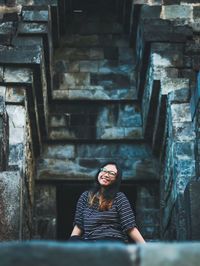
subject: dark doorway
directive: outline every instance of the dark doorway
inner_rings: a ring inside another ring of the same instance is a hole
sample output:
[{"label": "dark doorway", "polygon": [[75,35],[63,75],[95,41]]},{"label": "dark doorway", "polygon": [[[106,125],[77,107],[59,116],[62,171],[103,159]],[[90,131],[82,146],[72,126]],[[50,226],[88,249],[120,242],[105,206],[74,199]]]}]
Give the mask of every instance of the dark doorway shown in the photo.
[{"label": "dark doorway", "polygon": [[[87,183],[64,183],[66,184],[61,184],[57,186],[57,239],[60,240],[67,240],[70,236],[71,232],[73,228],[73,222],[76,206],[77,201],[82,192],[90,188],[91,184]],[[134,207],[136,203],[137,188],[135,184],[130,184],[122,183],[120,191],[124,192],[129,200],[134,210],[135,211]]]},{"label": "dark doorway", "polygon": [[72,1],[73,10],[81,10],[85,12],[92,13],[106,12],[109,11],[109,12],[115,10],[116,4],[116,0],[76,0]]}]

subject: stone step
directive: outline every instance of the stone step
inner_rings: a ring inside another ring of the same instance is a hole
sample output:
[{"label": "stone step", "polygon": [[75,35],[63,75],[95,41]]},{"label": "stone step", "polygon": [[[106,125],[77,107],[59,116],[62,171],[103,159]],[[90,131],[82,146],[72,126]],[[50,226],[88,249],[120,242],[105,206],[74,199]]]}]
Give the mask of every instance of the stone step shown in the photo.
[{"label": "stone step", "polygon": [[137,98],[137,94],[136,89],[135,87],[123,88],[115,88],[105,89],[104,87],[100,86],[76,86],[76,88],[65,89],[53,90],[52,93],[52,99],[55,100],[60,100],[64,101],[69,100],[83,101],[87,100],[92,101],[119,101],[136,100]]},{"label": "stone step", "polygon": [[57,85],[54,81],[54,89],[77,89],[81,88],[82,89],[86,88],[90,89],[90,86],[94,87],[95,86],[101,86],[105,89],[111,89],[116,88],[114,89],[129,88],[131,85],[131,81],[129,76],[125,73],[107,73],[103,74],[99,73],[91,73],[87,72],[79,73],[73,73],[68,72],[70,73],[61,73],[58,80],[57,81]]},{"label": "stone step", "polygon": [[67,34],[79,34],[83,35],[98,34],[123,34],[123,28],[121,24],[117,22],[112,20],[108,22],[109,21],[94,20],[88,21],[82,20],[82,22],[80,18],[80,21],[71,21],[73,22],[69,24],[67,28]]},{"label": "stone step", "polygon": [[142,121],[140,109],[137,103],[128,103],[117,103],[101,104],[91,103],[88,107],[87,103],[80,104],[82,105],[69,103],[62,109],[63,105],[57,107],[55,104],[52,108],[53,112],[50,113],[49,120],[49,138],[52,139],[110,139],[143,139],[142,128]]},{"label": "stone step", "polygon": [[98,13],[98,15],[96,14],[89,14],[88,16],[87,12],[74,12],[72,17],[70,21],[70,24],[77,23],[84,24],[82,23],[89,22],[98,22],[100,23],[105,22],[109,23],[114,22],[118,20],[116,14],[115,14],[111,12],[107,12],[107,10],[104,10],[104,13]]},{"label": "stone step", "polygon": [[58,49],[57,50],[54,57],[54,61],[61,60],[102,60],[106,59],[111,60],[119,60],[119,62],[128,62],[133,64],[134,62],[134,53],[132,49],[126,47],[106,46],[108,47],[101,46],[103,47],[71,47],[73,48],[67,47],[62,47]]},{"label": "stone step", "polygon": [[88,73],[109,74],[119,74],[123,75],[128,74],[132,76],[135,74],[134,71],[134,65],[132,61],[132,65],[129,61],[115,60],[106,59],[100,60],[67,60],[61,59],[54,62],[54,79],[56,83],[62,76],[61,73]]},{"label": "stone step", "polygon": [[54,65],[54,80],[58,80],[62,77],[62,73],[89,73],[108,74],[112,74],[110,73],[117,74],[125,75],[127,74],[134,78],[134,61],[132,58],[132,64],[128,61],[130,60],[125,61],[119,59],[115,60],[111,59],[93,60],[66,60],[63,59],[59,60],[55,60]]},{"label": "stone step", "polygon": [[54,140],[75,140],[73,139],[81,140],[85,140],[83,139],[90,140],[114,140],[119,139],[117,140],[136,139],[143,139],[142,127],[114,127],[116,126],[108,127],[101,126],[97,127],[87,126],[82,125],[84,126],[70,126],[66,128],[67,127],[51,128],[49,130],[49,139]]},{"label": "stone step", "polygon": [[76,34],[72,34],[66,36],[62,38],[60,46],[63,50],[64,47],[105,47],[109,46],[116,47],[129,47],[129,40],[128,35],[122,34],[105,34],[97,35],[99,34],[85,35]]},{"label": "stone step", "polygon": [[70,143],[64,142],[61,144],[45,144],[43,148],[43,154],[37,163],[37,179],[43,180],[45,179],[58,180],[62,179],[85,180],[93,180],[98,166],[107,161],[115,161],[119,163],[124,170],[123,174],[123,178],[127,180],[159,180],[158,171],[158,163],[156,158],[152,154],[151,148],[147,145],[139,142],[133,143],[113,143],[109,142],[105,143]]}]

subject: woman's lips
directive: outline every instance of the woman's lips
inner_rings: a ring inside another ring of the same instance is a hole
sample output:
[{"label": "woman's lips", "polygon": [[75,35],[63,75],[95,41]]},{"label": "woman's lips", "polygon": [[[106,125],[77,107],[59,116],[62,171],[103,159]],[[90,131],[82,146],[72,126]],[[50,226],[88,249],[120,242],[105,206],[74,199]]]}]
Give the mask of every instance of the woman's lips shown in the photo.
[{"label": "woman's lips", "polygon": [[109,180],[105,178],[101,178],[102,181],[107,183],[108,181],[109,183]]}]

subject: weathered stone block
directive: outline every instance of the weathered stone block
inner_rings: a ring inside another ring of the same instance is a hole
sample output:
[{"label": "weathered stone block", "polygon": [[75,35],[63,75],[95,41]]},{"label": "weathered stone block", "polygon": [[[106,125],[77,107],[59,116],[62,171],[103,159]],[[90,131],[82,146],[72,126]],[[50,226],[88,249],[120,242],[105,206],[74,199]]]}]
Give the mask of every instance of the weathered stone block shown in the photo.
[{"label": "weathered stone block", "polygon": [[82,61],[69,61],[68,66],[68,71],[64,71],[67,72],[80,72],[80,65]]},{"label": "weathered stone block", "polygon": [[199,207],[200,197],[200,182],[196,181],[190,181],[187,186],[184,194],[185,198],[185,208],[187,212],[187,223],[188,239],[193,240],[200,240],[200,215],[199,211],[200,205]]},{"label": "weathered stone block", "polygon": [[56,218],[56,187],[53,185],[40,184],[36,184],[35,189],[35,216],[41,218],[48,217],[52,217]]},{"label": "weathered stone block", "polygon": [[55,55],[55,59],[58,60],[60,59],[61,61],[64,57],[67,60],[86,60],[90,59],[90,50],[86,48],[66,48],[63,50],[58,50]]},{"label": "weathered stone block", "polygon": [[155,6],[143,5],[141,8],[141,17],[142,19],[149,18],[153,19],[158,18],[160,17],[161,7],[159,6]]},{"label": "weathered stone block", "polygon": [[162,6],[161,18],[166,19],[172,20],[177,19],[182,19],[186,20],[187,19],[191,19],[193,14],[193,7],[189,5],[168,5],[166,6]]},{"label": "weathered stone block", "polygon": [[80,63],[80,71],[83,72],[98,72],[98,61],[92,60],[93,61],[85,60],[81,60]]},{"label": "weathered stone block", "polygon": [[168,77],[161,79],[161,85],[162,93],[163,95],[167,94],[172,91],[178,90],[186,88],[187,90],[189,87],[189,81],[188,79],[180,78],[166,78]]},{"label": "weathered stone block", "polygon": [[27,34],[29,33],[34,34],[38,33],[36,34],[40,34],[44,33],[42,34],[48,33],[48,25],[45,23],[40,23],[32,22],[34,23],[26,22],[20,22],[18,28],[19,33],[22,34]]},{"label": "weathered stone block", "polygon": [[159,219],[160,213],[159,209],[154,209],[148,208],[150,209],[142,210],[144,211],[137,214],[137,219],[138,221],[142,221],[143,226],[151,225],[151,226],[155,225],[153,226],[158,226],[159,224]]},{"label": "weathered stone block", "polygon": [[189,182],[189,177],[194,177],[195,175],[195,161],[191,159],[178,159],[174,164],[174,176],[176,177],[175,193],[177,194],[182,193],[184,192],[188,182]]},{"label": "weathered stone block", "polygon": [[0,225],[1,223],[0,230],[0,240],[10,240],[19,239],[20,235],[20,205],[21,183],[21,178],[18,172],[3,172],[1,173],[0,174],[0,210],[1,220]]},{"label": "weathered stone block", "polygon": [[194,6],[193,9],[193,16],[194,20],[197,19],[199,19],[200,17],[200,7],[198,6]]},{"label": "weathered stone block", "polygon": [[6,102],[23,104],[25,100],[26,94],[25,90],[27,90],[23,87],[12,87],[8,86],[6,89]]},{"label": "weathered stone block", "polygon": [[30,69],[26,68],[22,68],[18,69],[13,67],[7,67],[6,69],[5,67],[4,78],[4,82],[8,82],[25,83],[32,83],[32,79],[33,79],[32,75],[32,71]]},{"label": "weathered stone block", "polygon": [[[84,159],[89,161],[94,159],[98,161],[99,166],[106,161],[117,161],[121,165],[123,172],[123,176],[125,179],[146,180],[153,179],[157,179],[158,175],[158,165],[155,158],[152,155],[150,149],[146,145],[132,144],[114,144],[108,143],[106,144],[79,144],[74,147],[75,154],[74,158],[70,159],[66,158],[59,159],[51,158],[44,158],[38,161],[38,179],[47,179],[51,178],[56,179],[62,178],[71,179],[82,179],[89,180],[93,179],[96,172],[96,165],[90,168],[80,165],[80,160]],[[67,144],[65,147],[67,148]]]},{"label": "weathered stone block", "polygon": [[99,261],[99,258],[104,258],[104,265],[107,266],[113,265],[120,266],[124,265],[131,266],[136,266],[138,257],[137,249],[134,245],[127,247],[125,245],[118,243],[62,243],[49,241],[49,242],[39,241],[29,242],[27,241],[21,244],[17,243],[11,243],[1,244],[0,251],[0,255],[2,259],[3,266],[11,266],[15,260],[15,266],[24,266],[28,264],[41,266],[43,265],[56,266],[59,258],[59,266],[69,265],[78,266],[82,263],[82,266],[87,266],[89,261],[94,266],[101,264]]},{"label": "weathered stone block", "polygon": [[130,48],[123,47],[119,47],[118,49],[119,57],[119,62],[122,63],[128,61],[126,62],[130,62],[130,64],[133,64],[134,62],[134,53],[132,49]]},{"label": "weathered stone block", "polygon": [[159,239],[159,226],[155,225],[150,225],[146,226],[140,225],[139,228],[140,231],[143,236],[146,240],[148,242],[152,241],[153,240],[158,241]]},{"label": "weathered stone block", "polygon": [[40,21],[38,22],[44,21],[48,21],[49,19],[49,17],[48,10],[23,10],[22,13],[22,20],[25,21]]},{"label": "weathered stone block", "polygon": [[102,37],[96,34],[91,35],[87,35],[71,34],[72,35],[68,35],[66,39],[65,37],[63,40],[63,45],[66,47],[82,47],[99,46],[100,39],[102,38]]},{"label": "weathered stone block", "polygon": [[102,86],[106,88],[121,88],[125,87],[125,88],[130,86],[130,79],[127,75],[119,74],[114,74],[110,73],[112,74],[91,74],[91,84],[93,85],[97,85]]},{"label": "weathered stone block", "polygon": [[0,86],[0,96],[2,96],[5,100],[6,94],[6,87],[4,86]]},{"label": "weathered stone block", "polygon": [[76,86],[85,86],[89,85],[90,81],[90,75],[87,73],[64,73],[63,76],[61,83],[62,83],[62,88],[66,88],[64,89],[71,88],[76,88]]},{"label": "weathered stone block", "polygon": [[65,146],[61,145],[47,145],[44,147],[44,151],[43,155],[48,158],[52,158],[63,159],[67,158],[70,159],[75,158],[75,146],[73,145],[69,145]]},{"label": "weathered stone block", "polygon": [[9,139],[9,130],[8,121],[8,117],[4,100],[5,98],[0,95],[0,171],[6,170],[8,162],[8,157],[9,149],[8,151]]},{"label": "weathered stone block", "polygon": [[161,5],[162,3],[162,1],[160,0],[135,0],[134,3],[136,5],[150,4],[153,5]]},{"label": "weathered stone block", "polygon": [[190,92],[189,88],[184,88],[182,89],[173,91],[168,94],[168,98],[170,102],[177,102],[175,103],[179,102],[181,103],[185,102],[189,102],[190,98]]},{"label": "weathered stone block", "polygon": [[104,52],[102,48],[91,48],[89,53],[90,55],[90,59],[93,60],[104,59]]},{"label": "weathered stone block", "polygon": [[85,100],[120,100],[131,100],[136,99],[136,89],[134,88],[115,89],[110,89],[110,88],[107,90],[102,87],[104,86],[89,86],[89,88],[87,87],[83,89],[73,89],[65,90],[67,89],[58,90],[54,90],[52,94],[53,95],[53,99],[69,99],[74,100],[72,99]]},{"label": "weathered stone block", "polygon": [[192,120],[190,108],[190,105],[187,103],[183,103],[181,104],[171,104],[171,111],[172,119],[172,123],[176,123],[191,122]]},{"label": "weathered stone block", "polygon": [[171,244],[173,243],[165,244],[161,243],[157,244],[156,243],[151,245],[146,245],[145,248],[141,248],[140,258],[140,262],[141,262],[140,266],[148,266],[150,262],[153,262],[154,266],[158,266],[165,265],[175,266],[179,264],[186,266],[191,264],[197,266],[199,262],[199,249],[200,245],[195,243],[191,243],[190,242],[189,247],[187,243],[177,244]]},{"label": "weathered stone block", "polygon": [[181,123],[175,123],[177,124],[173,125],[172,132],[172,137],[174,140],[181,141],[190,141],[195,139],[196,137],[195,131],[194,124],[190,122],[185,122]]},{"label": "weathered stone block", "polygon": [[9,157],[9,164],[12,165],[17,165],[18,167],[22,167],[24,155],[24,143],[25,139],[26,121],[26,112],[24,107],[23,106],[11,105],[7,105],[7,110],[9,118],[9,133],[10,131],[9,138],[9,146],[10,150]]},{"label": "weathered stone block", "polygon": [[57,75],[59,75],[59,73],[69,72],[69,63],[64,60],[58,60],[54,62],[54,70]]},{"label": "weathered stone block", "polygon": [[194,142],[192,141],[190,142],[175,142],[173,148],[174,146],[174,156],[179,160],[188,160],[193,159],[194,161]]},{"label": "weathered stone block", "polygon": [[34,222],[35,222],[35,237],[36,239],[40,239],[51,240],[56,239],[56,218],[54,217],[46,217],[44,218],[36,218]]},{"label": "weathered stone block", "polygon": [[146,18],[143,22],[143,28],[144,38],[146,41],[155,42],[161,42],[159,41],[165,42],[169,42],[176,43],[177,41],[178,40],[184,42],[186,41],[188,36],[192,36],[193,33],[191,28],[190,27],[186,25],[176,26],[172,23],[172,21],[160,19],[154,19]]},{"label": "weathered stone block", "polygon": [[3,67],[0,66],[0,82],[4,81],[3,80]]},{"label": "weathered stone block", "polygon": [[68,125],[69,125],[70,115],[69,113],[69,116],[65,115],[60,115],[54,114],[56,115],[51,115],[49,123],[50,128],[51,127],[64,127]]}]

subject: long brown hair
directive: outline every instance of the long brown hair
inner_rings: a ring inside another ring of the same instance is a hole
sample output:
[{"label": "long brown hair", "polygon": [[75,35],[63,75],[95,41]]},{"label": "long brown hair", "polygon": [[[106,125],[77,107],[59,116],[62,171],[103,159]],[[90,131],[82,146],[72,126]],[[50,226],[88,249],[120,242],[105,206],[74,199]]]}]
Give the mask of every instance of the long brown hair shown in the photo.
[{"label": "long brown hair", "polygon": [[100,189],[101,187],[98,181],[98,176],[100,172],[100,170],[98,171],[96,175],[94,184],[90,191],[89,192],[89,199],[88,197],[89,206],[94,206],[96,203],[98,207],[98,210],[102,211],[106,211],[110,209],[112,207],[113,201],[119,189],[121,182],[121,177],[122,175],[121,170],[117,163],[113,162],[107,162],[100,167],[100,169],[105,167],[107,164],[115,165],[117,169],[117,173],[116,180],[110,185],[103,190],[103,192],[102,193]]}]

